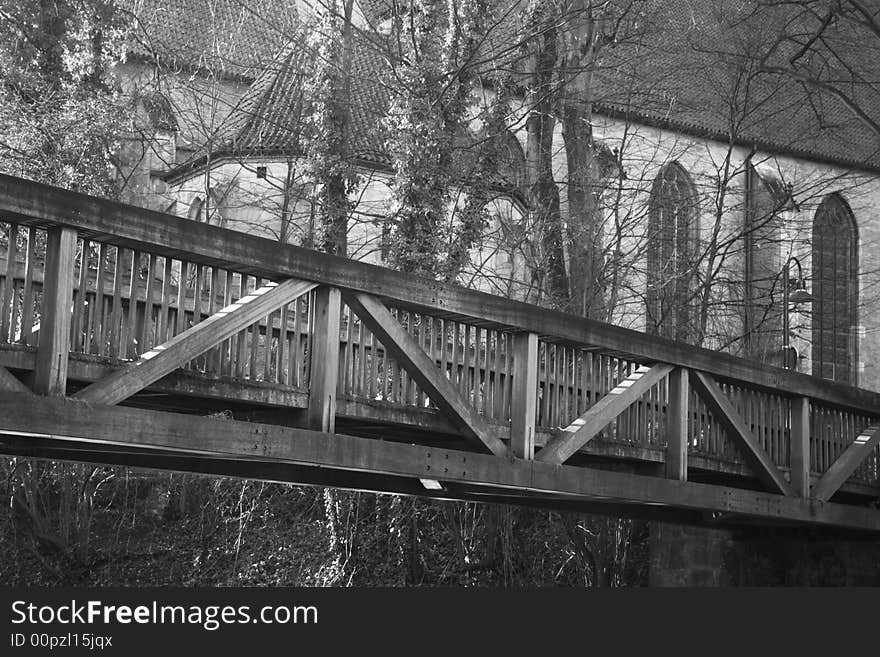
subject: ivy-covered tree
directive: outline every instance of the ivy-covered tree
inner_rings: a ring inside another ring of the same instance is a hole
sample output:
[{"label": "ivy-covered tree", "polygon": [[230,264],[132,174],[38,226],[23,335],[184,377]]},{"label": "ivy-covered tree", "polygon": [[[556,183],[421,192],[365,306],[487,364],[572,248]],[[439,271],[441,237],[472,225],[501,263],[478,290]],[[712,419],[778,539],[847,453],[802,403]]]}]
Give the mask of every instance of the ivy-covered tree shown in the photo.
[{"label": "ivy-covered tree", "polygon": [[392,219],[395,225],[391,260],[399,270],[436,276],[440,274],[449,238],[443,231],[450,208],[452,187],[458,181],[454,170],[456,137],[466,131],[468,111],[474,101],[472,95],[476,77],[472,60],[479,45],[482,32],[481,17],[485,14],[486,3],[482,1],[411,0],[394,13],[392,30],[393,64],[387,78],[391,99],[385,125],[388,149],[393,159],[394,179],[392,185]]},{"label": "ivy-covered tree", "polygon": [[116,191],[118,141],[125,128],[125,102],[115,82],[112,65],[121,58],[127,18],[113,0],[35,0],[15,1],[3,0],[0,6],[0,165],[4,172],[93,194],[113,197]]},{"label": "ivy-covered tree", "polygon": [[352,196],[358,181],[351,154],[351,80],[354,51],[354,29],[352,23],[354,0],[328,0],[317,8],[317,21],[309,32],[307,47],[313,58],[313,68],[303,90],[308,102],[305,119],[307,126],[304,137],[307,158],[308,180],[314,185],[318,224],[317,246],[321,251],[346,256],[348,219],[354,206]]},{"label": "ivy-covered tree", "polygon": [[[0,5],[0,171],[86,193],[114,198],[118,191],[117,151],[129,114],[127,102],[117,87],[112,67],[121,57],[127,19],[113,0],[1,0]],[[10,507],[20,539],[15,547],[24,547],[61,581],[71,582],[77,569],[70,566],[83,564],[88,554],[93,493],[106,475],[106,470],[98,467],[16,459],[10,472]],[[0,245],[8,238],[0,232]],[[37,256],[42,257],[39,242]]]}]

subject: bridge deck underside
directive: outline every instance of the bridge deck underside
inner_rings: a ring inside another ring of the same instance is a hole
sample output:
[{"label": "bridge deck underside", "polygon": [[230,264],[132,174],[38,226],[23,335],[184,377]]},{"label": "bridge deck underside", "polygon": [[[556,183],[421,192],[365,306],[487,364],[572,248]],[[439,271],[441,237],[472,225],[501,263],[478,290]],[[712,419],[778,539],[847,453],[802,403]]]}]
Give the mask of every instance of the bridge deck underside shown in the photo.
[{"label": "bridge deck underside", "polygon": [[[263,479],[277,481],[446,498],[491,501],[624,514],[702,523],[712,519],[712,510],[690,510],[619,500],[573,499],[569,496],[518,491],[455,482],[446,485],[442,493],[426,489],[416,478],[333,468],[238,460],[221,454],[193,454],[175,450],[142,449],[134,445],[105,444],[7,435],[0,436],[0,449],[6,453],[64,460],[78,460]],[[200,372],[181,369],[170,374],[124,402],[127,407],[306,429],[309,389],[206,375]],[[406,406],[379,400],[369,400],[342,394],[337,399],[336,432],[350,436],[459,451],[472,449],[437,409]],[[623,437],[616,440],[600,438],[587,443],[569,463],[578,466],[657,477],[662,476],[666,458],[663,446],[637,445]],[[725,486],[755,488],[756,478],[751,468],[741,461],[692,452],[687,460],[689,481]],[[123,368],[126,363],[80,354],[70,354],[68,395]],[[26,382],[32,375],[36,350],[18,345],[0,346],[0,363]],[[880,486],[850,481],[841,486],[838,498],[859,503],[880,497]],[[551,427],[537,427],[536,446],[544,446],[555,433]],[[490,425],[498,438],[508,443],[509,426],[498,421]]]},{"label": "bridge deck underside", "polygon": [[[635,474],[629,469],[553,465],[439,447],[350,436],[276,425],[117,406],[100,406],[69,399],[44,399],[16,393],[0,393],[0,416],[4,417],[0,448],[5,453],[50,458],[113,463],[375,491],[427,496],[443,499],[465,499],[672,519],[696,523],[771,523],[777,525],[811,524],[865,531],[880,531],[880,519],[874,510],[858,506],[787,497],[759,491]],[[439,490],[426,482],[440,482]]]}]

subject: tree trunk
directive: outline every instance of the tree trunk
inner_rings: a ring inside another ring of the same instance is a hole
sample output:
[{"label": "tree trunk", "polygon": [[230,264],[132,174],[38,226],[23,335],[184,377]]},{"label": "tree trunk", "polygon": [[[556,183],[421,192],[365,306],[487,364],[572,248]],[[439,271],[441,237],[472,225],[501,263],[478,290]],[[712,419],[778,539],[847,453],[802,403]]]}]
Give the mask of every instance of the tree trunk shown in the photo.
[{"label": "tree trunk", "polygon": [[605,319],[602,220],[599,203],[601,179],[595,163],[595,147],[592,133],[590,104],[581,94],[576,94],[574,98],[566,99],[563,110],[563,137],[567,160],[568,182],[568,230],[570,285],[571,295],[569,311],[595,319]]},{"label": "tree trunk", "polygon": [[564,306],[570,297],[565,265],[564,236],[558,191],[553,175],[553,139],[557,95],[553,82],[558,56],[557,33],[551,12],[545,19],[539,35],[535,37],[535,51],[532,56],[528,95],[527,144],[526,158],[529,187],[529,201],[532,228],[540,240],[541,262],[537,263],[545,272],[543,286],[551,305]]}]

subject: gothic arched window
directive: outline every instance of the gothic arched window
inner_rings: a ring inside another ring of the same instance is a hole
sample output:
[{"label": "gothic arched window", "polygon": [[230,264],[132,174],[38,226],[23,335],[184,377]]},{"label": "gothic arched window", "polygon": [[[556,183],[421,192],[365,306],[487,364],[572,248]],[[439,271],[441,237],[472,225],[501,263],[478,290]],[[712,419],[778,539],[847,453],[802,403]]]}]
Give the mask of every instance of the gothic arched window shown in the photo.
[{"label": "gothic arched window", "polygon": [[812,305],[812,352],[813,374],[832,380],[853,384],[857,383],[857,357],[858,349],[856,332],[858,296],[857,282],[858,260],[858,235],[854,217],[848,205],[839,194],[832,194],[823,200],[814,217],[812,234],[813,256],[812,272],[814,301]]},{"label": "gothic arched window", "polygon": [[696,256],[698,221],[695,189],[690,177],[678,163],[671,163],[663,168],[653,183],[649,205],[647,260],[647,284],[646,307],[648,332],[686,342],[693,334],[694,325],[690,290]]}]

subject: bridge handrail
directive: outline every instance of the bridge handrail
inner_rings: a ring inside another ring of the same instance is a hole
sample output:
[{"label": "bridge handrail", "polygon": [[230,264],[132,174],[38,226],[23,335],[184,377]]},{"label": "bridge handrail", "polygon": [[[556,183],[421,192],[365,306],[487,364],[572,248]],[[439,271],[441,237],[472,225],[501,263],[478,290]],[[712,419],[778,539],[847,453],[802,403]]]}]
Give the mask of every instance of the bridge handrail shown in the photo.
[{"label": "bridge handrail", "polygon": [[671,364],[708,373],[720,380],[738,383],[792,397],[804,397],[845,409],[880,415],[880,394],[875,392],[774,367],[726,354],[513,300],[295,246],[130,205],[93,197],[0,173],[0,219],[14,223],[45,228],[61,226],[76,230],[83,238],[211,266],[218,266],[269,279],[295,277],[381,297],[397,306],[446,317],[468,319],[484,326],[537,333],[541,338],[597,348],[638,362]]}]

